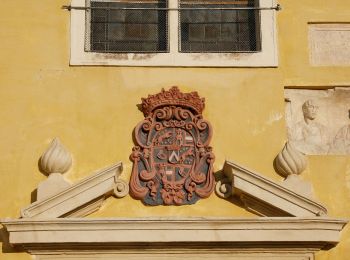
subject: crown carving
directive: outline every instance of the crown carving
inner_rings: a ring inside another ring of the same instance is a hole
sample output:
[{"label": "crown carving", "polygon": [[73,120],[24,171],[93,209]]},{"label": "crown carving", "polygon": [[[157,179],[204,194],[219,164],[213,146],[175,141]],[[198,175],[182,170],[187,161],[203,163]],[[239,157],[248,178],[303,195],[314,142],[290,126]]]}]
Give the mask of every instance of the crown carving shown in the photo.
[{"label": "crown carving", "polygon": [[167,106],[176,106],[185,107],[190,109],[196,113],[201,114],[204,109],[205,105],[205,98],[200,97],[197,92],[184,93],[180,91],[176,85],[167,90],[162,89],[161,92],[153,95],[148,95],[148,98],[141,98],[142,102],[142,111],[146,117],[149,115],[157,108]]}]

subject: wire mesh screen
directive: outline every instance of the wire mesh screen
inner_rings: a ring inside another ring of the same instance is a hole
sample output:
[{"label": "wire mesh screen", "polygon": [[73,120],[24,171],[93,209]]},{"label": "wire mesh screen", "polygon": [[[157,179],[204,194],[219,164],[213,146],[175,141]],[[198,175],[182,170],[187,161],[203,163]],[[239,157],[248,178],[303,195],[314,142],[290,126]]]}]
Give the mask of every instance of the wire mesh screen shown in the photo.
[{"label": "wire mesh screen", "polygon": [[87,49],[96,52],[166,52],[168,51],[167,18],[167,10],[160,10],[156,8],[167,8],[167,0],[145,0],[141,1],[121,0],[110,1],[96,0],[90,2],[90,8],[86,12],[87,22],[90,26],[86,36],[88,44]]},{"label": "wire mesh screen", "polygon": [[180,9],[183,8],[179,13],[180,17],[180,45],[181,52],[249,52],[260,51],[261,47],[260,38],[260,11],[251,9],[247,10],[233,10],[233,8],[238,8],[257,7],[257,1],[251,0],[208,0],[204,1],[186,0],[180,0]]}]

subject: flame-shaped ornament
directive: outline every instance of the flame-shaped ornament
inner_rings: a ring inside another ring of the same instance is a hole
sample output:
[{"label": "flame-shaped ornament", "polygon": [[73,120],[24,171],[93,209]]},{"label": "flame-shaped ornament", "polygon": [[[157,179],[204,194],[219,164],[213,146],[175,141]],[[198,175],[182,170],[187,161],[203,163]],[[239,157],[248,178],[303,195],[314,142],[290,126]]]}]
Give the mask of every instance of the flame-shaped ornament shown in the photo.
[{"label": "flame-shaped ornament", "polygon": [[72,164],[72,159],[71,155],[68,151],[62,144],[58,138],[54,138],[46,152],[44,152],[40,159],[40,169],[49,176],[52,173],[64,173],[68,171]]},{"label": "flame-shaped ornament", "polygon": [[279,153],[275,159],[275,164],[274,162],[276,172],[284,177],[288,177],[288,176],[293,174],[298,175],[302,173],[306,168],[307,164],[306,156],[297,150],[291,143],[287,142],[281,152]]}]

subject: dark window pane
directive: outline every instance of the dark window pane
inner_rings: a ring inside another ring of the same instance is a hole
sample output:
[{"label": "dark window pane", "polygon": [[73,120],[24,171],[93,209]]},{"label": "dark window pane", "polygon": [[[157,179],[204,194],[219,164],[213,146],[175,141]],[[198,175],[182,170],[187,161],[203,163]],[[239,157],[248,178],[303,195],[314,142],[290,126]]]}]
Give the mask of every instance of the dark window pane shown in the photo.
[{"label": "dark window pane", "polygon": [[[109,24],[108,27],[108,32],[106,40],[111,41],[115,41],[122,40],[125,34],[124,26],[121,24],[115,23],[113,24]],[[101,37],[99,40],[105,39]]]},{"label": "dark window pane", "polygon": [[192,42],[199,41],[203,41],[205,36],[205,27],[199,24],[189,24],[189,31],[188,33],[189,37],[189,41],[194,41]]},{"label": "dark window pane", "polygon": [[[201,1],[185,0],[180,0],[180,7],[185,9],[180,11],[180,45],[181,52],[247,52],[260,51],[260,14],[259,10],[233,10],[229,8],[244,7],[257,7],[257,1],[251,0],[205,0]],[[186,8],[193,8],[198,10],[186,10]]]},{"label": "dark window pane", "polygon": [[90,33],[89,37],[90,45],[90,50],[96,52],[165,52],[168,50],[167,31],[167,10],[155,10],[155,8],[167,8],[167,0],[158,0],[150,1],[148,0],[138,1],[125,0],[113,2],[91,1],[91,14],[89,10],[86,15],[90,15]]},{"label": "dark window pane", "polygon": [[218,37],[220,37],[220,28],[221,28],[220,24],[210,24],[205,26],[205,40],[209,41],[212,40],[215,42]]}]

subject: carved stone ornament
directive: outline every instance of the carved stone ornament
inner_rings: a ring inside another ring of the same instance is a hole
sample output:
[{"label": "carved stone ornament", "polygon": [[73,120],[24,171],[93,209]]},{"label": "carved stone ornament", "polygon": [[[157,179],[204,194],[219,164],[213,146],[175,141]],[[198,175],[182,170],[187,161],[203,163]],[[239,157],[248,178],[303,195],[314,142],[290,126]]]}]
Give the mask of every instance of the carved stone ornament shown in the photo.
[{"label": "carved stone ornament", "polygon": [[163,89],[160,93],[142,99],[142,111],[146,118],[136,126],[134,134],[136,144],[130,157],[133,162],[133,168],[130,183],[130,193],[134,198],[142,200],[146,205],[176,205],[193,204],[200,198],[206,198],[213,192],[215,182],[213,172],[214,155],[209,145],[212,134],[211,124],[202,118],[202,112],[204,108],[204,98],[200,98],[197,92],[183,93],[176,87],[172,87],[168,92]]},{"label": "carved stone ornament", "polygon": [[42,155],[39,162],[39,168],[44,174],[49,175],[47,179],[39,183],[37,190],[37,200],[40,201],[67,188],[72,185],[61,175],[69,170],[72,164],[72,157],[69,151],[64,146],[56,136],[52,141],[49,147]]},{"label": "carved stone ornament", "polygon": [[69,152],[63,145],[57,137],[52,140],[52,141],[49,147],[46,152],[44,152],[40,159],[40,168],[45,174],[49,175],[53,173],[64,173],[68,171],[72,164],[72,158],[70,153]]},{"label": "carved stone ornament", "polygon": [[345,86],[319,90],[296,88],[289,88],[285,89],[286,119],[288,134],[288,141],[293,144],[297,150],[307,155],[350,155],[350,90],[349,86]]},{"label": "carved stone ornament", "polygon": [[287,142],[282,150],[277,156],[274,161],[275,171],[276,169],[277,173],[284,177],[287,177],[294,174],[295,175],[299,175],[306,169],[307,165],[307,163],[306,156],[297,150],[292,143],[288,142]]}]

